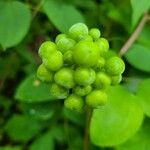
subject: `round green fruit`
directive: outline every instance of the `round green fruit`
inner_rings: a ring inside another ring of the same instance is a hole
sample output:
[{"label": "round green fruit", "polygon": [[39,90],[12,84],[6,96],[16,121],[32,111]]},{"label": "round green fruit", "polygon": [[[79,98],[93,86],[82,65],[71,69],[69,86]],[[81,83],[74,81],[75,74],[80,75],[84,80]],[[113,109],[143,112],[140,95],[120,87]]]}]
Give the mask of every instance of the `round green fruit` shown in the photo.
[{"label": "round green fruit", "polygon": [[111,84],[114,85],[119,84],[120,83],[122,79],[122,75],[118,75],[114,76],[111,76]]},{"label": "round green fruit", "polygon": [[103,57],[99,57],[99,58],[96,65],[95,64],[94,68],[96,71],[100,71],[105,65],[105,59]]},{"label": "round green fruit", "polygon": [[91,85],[87,85],[89,86],[78,86],[74,88],[73,92],[78,95],[80,96],[84,96],[88,94],[92,91],[92,89]]},{"label": "round green fruit", "polygon": [[96,89],[104,89],[110,86],[111,82],[111,80],[109,76],[108,76],[103,72],[99,72],[96,74],[96,78],[93,84]]},{"label": "round green fruit", "polygon": [[79,40],[86,35],[88,35],[88,27],[83,23],[78,23],[74,24],[74,25],[70,27],[69,32],[69,36],[73,39],[78,41]]},{"label": "round green fruit", "polygon": [[123,73],[125,69],[125,65],[122,59],[118,57],[113,57],[109,58],[106,62],[105,67],[107,73],[113,76],[118,75]]},{"label": "round green fruit", "polygon": [[38,52],[40,57],[42,58],[46,57],[46,56],[51,54],[56,51],[56,47],[55,43],[54,43],[50,41],[47,41],[43,43],[42,44],[40,47]]},{"label": "round green fruit", "polygon": [[61,69],[55,73],[54,78],[55,82],[60,85],[66,88],[73,88],[75,86],[74,77],[73,78],[74,71],[70,68],[63,68]]},{"label": "round green fruit", "polygon": [[95,40],[99,39],[101,34],[99,29],[95,28],[92,28],[91,30],[90,28],[89,35]]},{"label": "round green fruit", "polygon": [[73,60],[72,56],[73,54],[72,50],[67,50],[69,51],[65,52],[63,56],[64,62],[65,63],[69,65],[73,64]]},{"label": "round green fruit", "polygon": [[91,36],[90,35],[86,35],[84,36],[79,40],[82,41],[93,42],[93,40]]},{"label": "round green fruit", "polygon": [[108,41],[104,38],[100,38],[95,42],[98,47],[99,47],[100,55],[103,56],[109,49],[109,45]]},{"label": "round green fruit", "polygon": [[80,41],[82,42],[77,43],[74,48],[73,53],[73,59],[75,63],[81,66],[93,66],[97,63],[99,56],[99,51],[97,45],[92,42]]},{"label": "round green fruit", "polygon": [[63,38],[57,41],[59,42],[56,43],[57,47],[57,49],[61,51],[63,53],[64,53],[69,50],[70,50],[74,47],[75,43],[75,41],[71,39],[67,38]]},{"label": "round green fruit", "polygon": [[65,34],[60,34],[56,36],[55,41],[57,44],[59,40],[65,38],[67,38],[67,35]]},{"label": "round green fruit", "polygon": [[53,83],[50,87],[50,93],[53,97],[58,99],[62,99],[66,98],[69,94],[69,90],[55,83]]},{"label": "round green fruit", "polygon": [[65,99],[64,103],[65,107],[70,109],[75,110],[79,112],[81,111],[84,105],[84,101],[83,100],[80,96],[73,94],[72,94],[67,98]]},{"label": "round green fruit", "polygon": [[37,73],[37,77],[42,81],[48,82],[52,82],[53,80],[53,76],[52,72],[48,71],[44,65],[42,63],[38,68]]},{"label": "round green fruit", "polygon": [[60,51],[56,51],[52,53],[53,54],[47,55],[47,56],[43,58],[43,63],[46,67],[48,69],[52,71],[56,71],[60,69],[63,65],[63,56],[61,52]]},{"label": "round green fruit", "polygon": [[92,84],[94,82],[95,78],[96,75],[94,70],[90,68],[82,67],[80,67],[76,69],[74,73],[74,77],[75,81],[78,85],[85,86]]},{"label": "round green fruit", "polygon": [[86,96],[86,104],[94,108],[98,107],[99,106],[105,105],[107,101],[107,94],[105,92],[98,90],[94,90]]}]

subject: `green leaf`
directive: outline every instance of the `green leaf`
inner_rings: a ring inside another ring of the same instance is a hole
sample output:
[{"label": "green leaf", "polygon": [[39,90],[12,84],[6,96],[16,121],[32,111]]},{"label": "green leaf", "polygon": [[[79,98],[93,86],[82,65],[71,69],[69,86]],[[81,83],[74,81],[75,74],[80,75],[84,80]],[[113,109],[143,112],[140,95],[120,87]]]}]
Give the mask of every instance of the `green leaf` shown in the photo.
[{"label": "green leaf", "polygon": [[134,67],[138,69],[146,72],[150,72],[150,50],[149,48],[139,44],[134,44],[127,52],[125,55],[126,58],[129,63]]},{"label": "green leaf", "polygon": [[110,88],[107,92],[108,94],[108,101],[107,105],[98,109],[95,109],[92,116],[90,130],[90,136],[93,143],[94,144],[100,146],[114,146],[122,143],[126,141],[134,135],[138,130],[143,120],[143,111],[141,107],[137,101],[137,97],[126,91],[124,87],[120,86],[115,86]]},{"label": "green leaf", "polygon": [[42,102],[54,100],[54,99],[51,95],[49,90],[50,86],[49,84],[46,84],[42,82],[37,79],[36,75],[31,75],[25,79],[19,86],[15,95],[15,98],[22,102],[33,103],[38,102]]},{"label": "green leaf", "polygon": [[50,103],[46,103],[48,102],[44,103],[31,103],[33,104],[22,103],[21,106],[24,112],[31,116],[32,116],[37,119],[43,120],[47,120],[53,117],[54,114],[56,110],[55,111],[56,107],[55,107]]},{"label": "green leaf", "polygon": [[53,134],[52,136],[51,131],[50,131],[46,133],[34,141],[30,147],[29,150],[54,150],[54,145]]},{"label": "green leaf", "polygon": [[21,147],[17,146],[2,146],[4,147],[0,147],[0,150],[21,150]]},{"label": "green leaf", "polygon": [[139,19],[150,7],[150,1],[148,0],[141,0],[143,1],[139,0],[131,0],[132,10],[133,8],[132,20],[132,24],[134,27],[137,23]]},{"label": "green leaf", "polygon": [[31,15],[30,11],[26,5],[20,2],[16,1],[0,1],[0,37],[0,43],[4,49],[7,48],[17,45],[24,37],[28,31],[30,24],[31,19]]},{"label": "green leaf", "polygon": [[46,0],[43,6],[44,11],[48,17],[51,22],[55,25],[57,29],[63,32],[67,32],[67,31],[71,25],[72,25],[78,22],[84,22],[84,19],[82,15],[74,6],[68,4],[57,2],[59,1],[53,0]]},{"label": "green leaf", "polygon": [[144,109],[145,114],[149,117],[150,117],[150,95],[149,97],[150,91],[150,78],[145,80],[140,84],[139,85],[137,93],[138,96],[142,98],[140,100],[139,98],[141,105],[142,103],[142,105]]},{"label": "green leaf", "polygon": [[18,115],[14,115],[13,117],[9,119],[7,123],[5,128],[6,132],[10,138],[16,141],[27,141],[29,140],[37,134],[38,134],[41,129],[43,125],[43,124],[39,122],[28,116]]},{"label": "green leaf", "polygon": [[136,135],[135,133],[135,136],[123,144],[117,147],[116,150],[149,150],[150,148],[150,141],[149,143],[150,139],[150,120],[146,120],[146,121],[142,127]]}]

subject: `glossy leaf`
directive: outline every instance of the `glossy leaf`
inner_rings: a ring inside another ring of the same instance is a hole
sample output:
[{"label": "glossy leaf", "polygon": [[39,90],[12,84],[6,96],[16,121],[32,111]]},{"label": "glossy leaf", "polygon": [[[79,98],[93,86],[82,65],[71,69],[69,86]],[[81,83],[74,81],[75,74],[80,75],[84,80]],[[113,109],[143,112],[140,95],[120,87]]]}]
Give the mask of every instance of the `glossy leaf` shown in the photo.
[{"label": "glossy leaf", "polygon": [[138,69],[143,71],[150,72],[150,50],[149,48],[139,44],[134,44],[127,52],[125,55],[126,58],[129,63],[134,67]]},{"label": "glossy leaf", "polygon": [[129,140],[123,144],[117,147],[116,150],[149,150],[150,148],[150,141],[149,143],[150,139],[150,121],[147,119],[146,121],[137,134]]},{"label": "glossy leaf", "polygon": [[108,104],[105,106],[98,109],[95,109],[92,116],[90,130],[90,136],[93,143],[94,144],[100,146],[114,146],[122,143],[126,141],[134,135],[138,130],[143,120],[143,111],[141,107],[137,101],[137,97],[136,97],[127,91],[121,86],[117,86],[109,88],[108,93]]},{"label": "glossy leaf", "polygon": [[19,86],[15,95],[15,98],[20,101],[22,102],[33,103],[38,102],[42,102],[54,100],[55,99],[51,96],[50,92],[49,88],[50,90],[50,84],[48,84],[44,83],[37,79],[36,75],[32,75],[28,77],[24,80],[22,82]]},{"label": "glossy leaf", "polygon": [[132,10],[133,8],[132,21],[132,25],[135,26],[139,19],[150,7],[150,1],[148,0],[141,0],[143,1],[139,0],[131,0]]},{"label": "glossy leaf", "polygon": [[31,15],[30,11],[26,5],[21,2],[17,1],[0,1],[0,37],[0,43],[4,49],[7,48],[17,45],[24,37],[28,31],[30,24],[31,19]]},{"label": "glossy leaf", "polygon": [[150,95],[149,97],[150,91],[150,78],[145,80],[140,84],[139,83],[137,94],[140,98],[141,96],[141,99],[139,99],[144,109],[145,114],[150,117]]},{"label": "glossy leaf", "polygon": [[59,1],[53,0],[46,0],[44,4],[43,9],[46,14],[51,22],[55,25],[57,29],[63,32],[66,32],[69,28],[69,27],[75,23],[80,22],[84,22],[84,18],[80,12],[72,5],[67,4],[58,2]]}]

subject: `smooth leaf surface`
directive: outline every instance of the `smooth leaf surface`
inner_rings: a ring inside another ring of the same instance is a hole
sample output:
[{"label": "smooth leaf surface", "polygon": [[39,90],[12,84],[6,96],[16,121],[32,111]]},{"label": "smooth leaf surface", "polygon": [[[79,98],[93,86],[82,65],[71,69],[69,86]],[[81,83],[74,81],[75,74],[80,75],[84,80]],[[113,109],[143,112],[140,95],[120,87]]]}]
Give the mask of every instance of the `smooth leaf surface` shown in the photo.
[{"label": "smooth leaf surface", "polygon": [[144,80],[140,85],[139,83],[137,94],[140,98],[141,96],[141,99],[139,99],[141,104],[142,104],[142,105],[144,109],[145,114],[149,117],[150,117],[150,95],[149,97],[150,91],[150,79],[148,79]]},{"label": "smooth leaf surface", "polygon": [[53,134],[52,136],[51,131],[48,132],[41,136],[33,142],[31,146],[30,145],[30,150],[54,150],[54,145]]},{"label": "smooth leaf surface", "polygon": [[31,75],[28,77],[20,84],[16,93],[15,96],[16,99],[22,102],[33,103],[38,102],[42,102],[54,100],[50,93],[50,84],[48,84],[44,83],[37,79],[36,75]]},{"label": "smooth leaf surface", "polygon": [[150,50],[149,48],[139,44],[134,44],[127,52],[125,55],[127,61],[134,67],[138,69],[143,71],[150,72]]},{"label": "smooth leaf surface", "polygon": [[146,120],[146,121],[137,134],[135,134],[135,136],[123,144],[117,147],[116,150],[149,150],[150,148],[150,121],[148,120]]},{"label": "smooth leaf surface", "polygon": [[107,92],[108,94],[108,104],[105,106],[98,109],[95,109],[92,116],[90,130],[90,136],[92,141],[95,145],[102,146],[114,146],[122,143],[126,141],[134,135],[138,130],[143,120],[143,111],[141,107],[137,101],[137,97],[136,97],[127,91],[126,91],[124,87],[120,86],[115,86],[110,88]]},{"label": "smooth leaf surface", "polygon": [[34,136],[41,130],[42,126],[43,125],[39,122],[30,117],[21,115],[14,115],[13,117],[9,119],[7,124],[6,125],[6,132],[10,138],[16,141],[27,141],[29,140]]},{"label": "smooth leaf surface", "polygon": [[21,150],[21,147],[17,146],[2,146],[4,147],[0,147],[0,150]]},{"label": "smooth leaf surface", "polygon": [[0,1],[0,43],[4,49],[17,45],[24,37],[28,31],[30,24],[31,19],[31,15],[30,11],[26,5],[21,2],[15,1],[10,1],[4,2],[6,1]]},{"label": "smooth leaf surface", "polygon": [[72,5],[67,4],[58,2],[59,1],[51,0],[46,0],[44,4],[43,9],[46,14],[51,22],[55,25],[57,29],[63,32],[66,32],[69,28],[72,25],[78,22],[84,22],[84,18],[80,12]]},{"label": "smooth leaf surface", "polygon": [[150,1],[148,0],[131,0],[132,10],[133,8],[132,21],[132,25],[135,26],[139,19],[142,15],[143,14],[150,8]]}]

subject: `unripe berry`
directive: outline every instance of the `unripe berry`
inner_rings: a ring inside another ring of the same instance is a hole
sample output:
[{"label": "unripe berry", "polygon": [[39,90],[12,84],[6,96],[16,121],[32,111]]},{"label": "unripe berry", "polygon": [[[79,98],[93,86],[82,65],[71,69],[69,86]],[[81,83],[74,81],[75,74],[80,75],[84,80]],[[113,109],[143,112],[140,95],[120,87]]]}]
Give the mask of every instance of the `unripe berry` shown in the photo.
[{"label": "unripe berry", "polygon": [[78,95],[80,96],[84,96],[90,93],[92,89],[91,85],[87,85],[89,86],[78,86],[74,88],[73,92]]},{"label": "unripe berry", "polygon": [[72,50],[68,50],[68,51],[64,53],[63,57],[64,63],[65,63],[69,65],[73,64],[73,57],[72,59],[73,51]]},{"label": "unripe berry", "polygon": [[57,44],[59,40],[65,38],[67,38],[67,35],[65,34],[60,34],[56,36],[55,41]]},{"label": "unripe berry", "polygon": [[54,43],[50,41],[47,41],[43,43],[42,44],[40,47],[38,52],[40,57],[43,58],[47,56],[48,55],[49,55],[55,51],[56,51],[56,47],[55,43]]},{"label": "unripe berry", "polygon": [[83,23],[78,23],[74,24],[74,25],[70,27],[69,32],[69,36],[73,39],[78,41],[79,40],[86,35],[88,35],[88,27]]},{"label": "unripe berry", "polygon": [[95,71],[92,69],[90,68],[80,67],[76,69],[74,73],[74,77],[75,81],[78,85],[86,86],[92,84],[94,82],[95,78]]},{"label": "unripe berry", "polygon": [[100,54],[102,57],[109,49],[109,45],[108,41],[104,38],[100,38],[95,42],[99,48]]},{"label": "unripe berry", "polygon": [[105,63],[105,59],[103,57],[99,57],[99,58],[96,65],[94,67],[95,70],[98,71],[99,71],[104,67]]},{"label": "unripe berry", "polygon": [[70,109],[75,110],[79,112],[82,110],[84,104],[83,100],[80,96],[73,94],[72,94],[67,98],[65,99],[64,103],[65,107]]},{"label": "unripe berry", "polygon": [[91,30],[90,28],[89,35],[95,40],[97,40],[100,36],[101,35],[100,30],[96,28],[92,28]]},{"label": "unripe berry", "polygon": [[67,38],[63,38],[59,40],[58,39],[57,45],[57,49],[61,51],[62,53],[62,54],[69,50],[70,50],[74,47],[75,43],[75,41],[71,39]]},{"label": "unripe berry", "polygon": [[61,86],[55,83],[53,83],[52,85],[51,83],[50,89],[50,93],[52,96],[53,97],[57,99],[62,99],[66,98],[69,94],[69,90],[65,88],[64,88]]},{"label": "unripe berry", "polygon": [[109,58],[106,62],[105,67],[107,73],[113,76],[118,75],[123,73],[125,69],[125,65],[122,59],[118,57],[111,57],[113,58]]},{"label": "unripe berry", "polygon": [[86,96],[86,104],[94,108],[99,107],[97,106],[105,105],[107,101],[107,94],[105,92],[98,90],[93,90],[91,93]]},{"label": "unripe berry", "polygon": [[97,45],[92,42],[88,42],[82,41],[78,43],[77,43],[74,48],[73,53],[73,59],[75,63],[81,66],[93,66],[97,63],[99,56],[99,51]]},{"label": "unripe berry", "polygon": [[74,71],[70,68],[63,68],[61,69],[55,73],[54,78],[55,82],[60,85],[66,88],[73,88],[75,86],[74,77],[73,78]]},{"label": "unripe berry", "polygon": [[91,36],[90,35],[86,35],[84,36],[79,40],[82,41],[93,42],[93,40]]},{"label": "unripe berry", "polygon": [[114,85],[119,84],[120,83],[122,79],[122,75],[118,75],[114,76],[111,76],[111,84]]},{"label": "unripe berry", "polygon": [[60,69],[62,67],[63,63],[63,56],[61,52],[60,51],[56,51],[52,53],[53,54],[47,55],[47,56],[43,58],[43,63],[46,67],[48,69],[52,71],[56,71]]},{"label": "unripe berry", "polygon": [[37,77],[42,81],[48,82],[52,82],[53,80],[53,76],[52,72],[48,71],[44,65],[42,63],[38,68],[37,73]]},{"label": "unripe berry", "polygon": [[95,88],[100,89],[104,89],[108,87],[111,83],[111,80],[109,76],[108,76],[103,72],[99,72],[96,74],[96,78],[93,84]]}]

